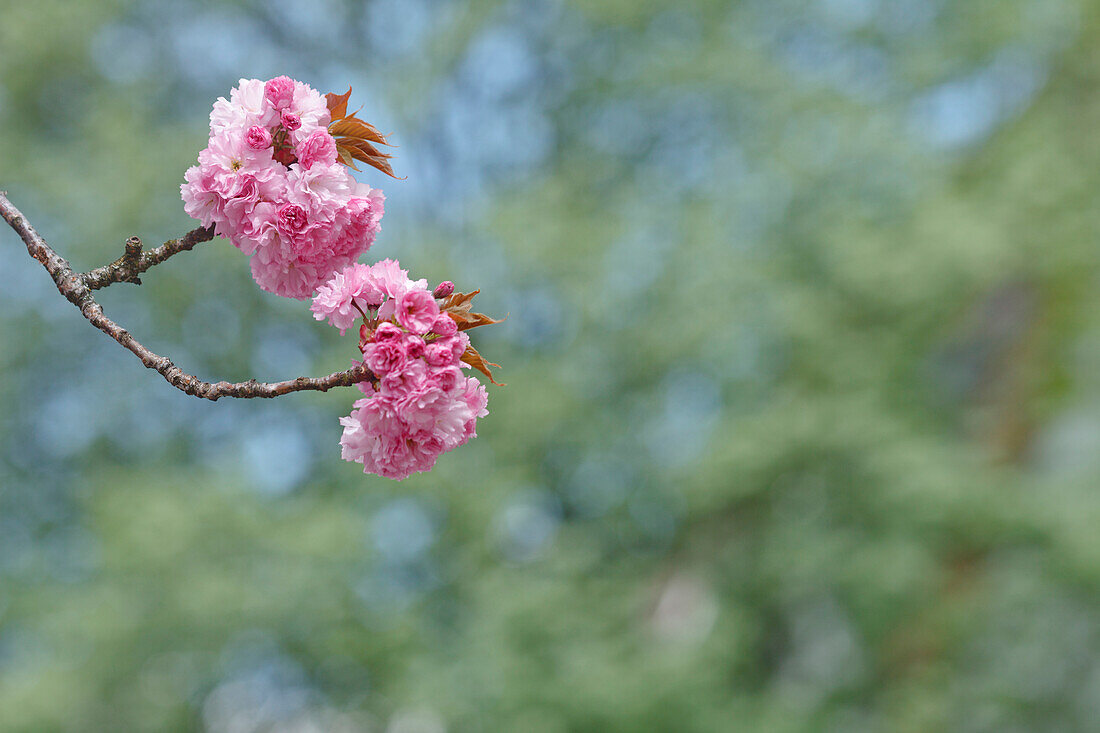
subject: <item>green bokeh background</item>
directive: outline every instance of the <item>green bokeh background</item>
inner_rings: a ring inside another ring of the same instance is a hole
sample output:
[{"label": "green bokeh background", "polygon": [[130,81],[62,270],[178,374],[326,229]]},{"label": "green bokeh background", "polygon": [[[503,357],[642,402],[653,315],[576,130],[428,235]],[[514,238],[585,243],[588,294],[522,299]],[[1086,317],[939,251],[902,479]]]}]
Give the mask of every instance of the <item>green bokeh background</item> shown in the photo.
[{"label": "green bokeh background", "polygon": [[[0,0],[0,185],[54,246],[82,270],[115,259],[130,234],[153,244],[191,229],[177,187],[205,141],[209,106],[243,77],[295,76],[326,92],[354,88],[352,101],[397,143],[398,182],[364,171],[388,196],[383,230],[368,258],[396,257],[417,276],[483,290],[479,304],[508,322],[473,334],[483,354],[505,365],[475,442],[442,458],[434,472],[395,484],[339,461],[339,416],[349,413],[354,391],[293,395],[274,401],[203,402],[179,393],[80,318],[8,229],[0,238],[0,731],[440,732],[445,731],[1089,731],[1100,717],[1100,2],[1081,0],[532,0],[407,0],[284,2]],[[342,370],[356,353],[354,340],[312,320],[306,304],[260,293],[241,254],[219,239],[101,295],[106,311],[156,351],[206,379],[277,379]]]}]

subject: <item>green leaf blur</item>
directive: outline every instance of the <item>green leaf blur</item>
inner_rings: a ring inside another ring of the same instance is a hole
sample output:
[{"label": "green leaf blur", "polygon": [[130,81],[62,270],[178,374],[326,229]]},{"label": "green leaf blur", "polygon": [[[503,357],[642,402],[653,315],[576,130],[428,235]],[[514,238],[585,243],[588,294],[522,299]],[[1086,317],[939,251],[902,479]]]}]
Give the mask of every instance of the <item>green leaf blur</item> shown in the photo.
[{"label": "green leaf blur", "polygon": [[[398,257],[414,276],[480,291],[478,309],[508,320],[472,334],[479,351],[502,366],[476,441],[442,458],[434,472],[394,484],[339,461],[339,416],[349,413],[354,390],[209,405],[177,392],[81,319],[7,229],[0,236],[0,731],[535,731],[1087,731],[1100,714],[1100,167],[1100,3],[1086,0],[684,0],[406,0],[281,2],[0,2],[0,187],[62,254],[83,270],[116,259],[131,234],[153,245],[193,228],[178,197],[183,174],[204,144],[209,107],[242,77],[294,76],[325,92],[352,88],[362,115],[393,141],[395,181],[368,167],[356,175],[387,192],[387,215],[369,258]],[[346,369],[357,342],[312,319],[307,305],[260,293],[241,254],[219,239],[102,293],[103,307],[147,345],[203,379],[279,379]]]}]

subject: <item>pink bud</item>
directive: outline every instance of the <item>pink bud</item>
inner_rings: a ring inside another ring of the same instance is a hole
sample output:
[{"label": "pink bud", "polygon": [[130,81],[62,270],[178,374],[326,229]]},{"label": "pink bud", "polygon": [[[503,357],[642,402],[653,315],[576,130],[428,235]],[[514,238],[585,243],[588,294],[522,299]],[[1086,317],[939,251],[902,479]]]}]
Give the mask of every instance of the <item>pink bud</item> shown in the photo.
[{"label": "pink bud", "polygon": [[290,131],[298,130],[301,126],[301,121],[299,115],[289,112],[283,112],[281,116],[281,120],[283,127]]},{"label": "pink bud", "polygon": [[404,336],[404,331],[393,323],[387,322],[382,322],[375,330],[372,337],[372,341],[380,341],[399,338]]},{"label": "pink bud", "polygon": [[285,108],[291,104],[295,87],[294,81],[285,75],[271,79],[265,83],[265,97],[275,108],[280,110]]},{"label": "pink bud", "polygon": [[434,289],[433,296],[436,298],[445,298],[454,292],[455,287],[453,281],[443,281]]},{"label": "pink bud", "polygon": [[250,149],[259,150],[265,149],[271,145],[272,139],[270,132],[265,128],[258,125],[254,125],[247,130],[246,137],[246,143]]}]

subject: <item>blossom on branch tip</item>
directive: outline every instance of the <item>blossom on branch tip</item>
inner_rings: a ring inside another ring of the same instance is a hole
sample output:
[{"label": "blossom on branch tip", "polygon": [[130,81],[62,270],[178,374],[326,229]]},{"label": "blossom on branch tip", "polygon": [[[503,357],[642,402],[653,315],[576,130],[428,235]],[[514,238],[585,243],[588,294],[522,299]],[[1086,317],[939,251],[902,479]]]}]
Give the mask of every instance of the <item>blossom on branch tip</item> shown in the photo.
[{"label": "blossom on branch tip", "polygon": [[378,234],[386,205],[382,192],[354,179],[347,170],[361,160],[393,177],[388,155],[374,146],[388,144],[380,131],[347,111],[348,93],[322,95],[304,83],[282,76],[266,81],[242,79],[227,98],[219,98],[211,110],[209,143],[186,174],[181,193],[187,212],[249,256],[252,276],[261,289],[286,297],[312,298],[310,309],[315,319],[328,322],[343,334],[358,324],[358,346],[363,360],[355,367],[363,397],[355,402],[351,414],[342,419],[341,456],[362,464],[364,471],[396,479],[433,468],[439,456],[476,436],[477,419],[487,414],[487,392],[478,379],[464,375],[462,369],[473,367],[493,381],[489,363],[471,345],[466,330],[499,321],[471,310],[471,300],[478,291],[458,293],[449,279],[430,290],[425,279],[413,280],[397,261],[388,258],[370,265],[357,262]]},{"label": "blossom on branch tip", "polygon": [[374,242],[385,209],[382,192],[353,179],[339,156],[335,138],[327,131],[331,118],[327,98],[305,84],[284,76],[267,81],[242,79],[227,98],[219,98],[211,112],[209,145],[198,155],[198,164],[187,171],[181,193],[187,213],[229,240],[252,259],[251,270],[259,287],[285,297],[307,298],[339,270],[357,260]]},{"label": "blossom on branch tip", "polygon": [[[311,307],[317,320],[328,320],[343,333],[355,322],[357,312],[363,319],[358,338],[364,364],[377,380],[359,387],[366,397],[355,402],[353,412],[340,420],[344,428],[341,442],[343,459],[363,464],[364,471],[395,479],[432,469],[439,455],[458,447],[476,435],[476,420],[487,414],[487,393],[477,379],[463,375],[461,369],[470,342],[449,313],[443,313],[424,280],[412,281],[396,261],[384,260],[371,266],[356,264],[345,268],[319,289]],[[464,308],[469,311],[469,298],[463,297]]]}]

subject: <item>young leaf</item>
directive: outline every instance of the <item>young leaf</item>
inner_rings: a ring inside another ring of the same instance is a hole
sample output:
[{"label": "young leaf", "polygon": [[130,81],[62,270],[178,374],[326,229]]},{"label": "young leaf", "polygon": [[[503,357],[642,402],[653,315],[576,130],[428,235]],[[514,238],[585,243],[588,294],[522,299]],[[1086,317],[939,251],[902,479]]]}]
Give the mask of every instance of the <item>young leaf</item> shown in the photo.
[{"label": "young leaf", "polygon": [[393,156],[378,150],[369,142],[363,139],[348,137],[337,138],[339,142],[347,147],[351,150],[357,150],[366,157],[384,160],[392,158]]},{"label": "young leaf", "polygon": [[347,103],[351,93],[351,86],[348,91],[340,96],[333,93],[329,93],[325,95],[331,119],[336,120],[346,117]]},{"label": "young leaf", "polygon": [[441,310],[446,313],[454,320],[460,331],[466,330],[484,325],[500,323],[504,319],[498,320],[481,313],[472,312],[472,300],[481,290],[476,290],[468,293],[456,292],[447,297],[442,306]]},{"label": "young leaf", "polygon": [[467,330],[484,325],[489,325],[501,323],[503,319],[498,320],[481,313],[447,311],[448,315],[456,322],[459,331]]},{"label": "young leaf", "polygon": [[397,178],[388,161],[391,156],[379,151],[368,142],[361,139],[343,137],[337,139],[338,146],[346,148],[352,157],[374,167],[392,177]]},{"label": "young leaf", "polygon": [[444,311],[459,313],[469,313],[472,306],[471,301],[476,295],[480,293],[480,289],[468,293],[454,292],[447,298],[442,307]]},{"label": "young leaf", "polygon": [[342,163],[354,170],[359,171],[358,167],[355,165],[353,155],[348,149],[341,145],[337,145],[337,149],[338,155]]},{"label": "young leaf", "polygon": [[493,384],[499,386],[506,386],[505,384],[496,382],[491,374],[490,367],[501,368],[499,364],[487,362],[472,345],[467,347],[461,358],[462,361],[468,364],[486,375]]},{"label": "young leaf", "polygon": [[335,137],[343,136],[367,140],[378,144],[389,145],[384,136],[374,126],[351,115],[336,119],[329,125],[329,133]]}]

